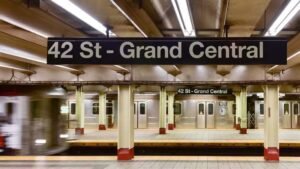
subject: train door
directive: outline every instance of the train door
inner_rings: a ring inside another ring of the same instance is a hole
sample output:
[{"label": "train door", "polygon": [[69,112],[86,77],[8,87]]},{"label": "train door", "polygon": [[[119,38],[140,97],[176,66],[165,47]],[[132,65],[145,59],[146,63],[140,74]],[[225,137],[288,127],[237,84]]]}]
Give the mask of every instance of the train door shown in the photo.
[{"label": "train door", "polygon": [[197,108],[197,116],[196,118],[197,128],[215,128],[215,116],[214,103],[212,102],[199,102]]},{"label": "train door", "polygon": [[137,128],[147,128],[147,106],[146,102],[142,102],[138,101],[139,102],[135,102],[135,111],[134,115],[136,123],[135,126]]},{"label": "train door", "polygon": [[215,112],[214,107],[215,107],[213,102],[207,102],[207,106],[206,117],[207,125],[206,123],[206,128],[215,128]]},{"label": "train door", "polygon": [[196,123],[197,128],[206,128],[206,112],[205,108],[206,108],[205,104],[206,106],[205,102],[199,102],[197,108],[196,122],[197,124]]},{"label": "train door", "polygon": [[255,128],[264,128],[264,113],[265,115],[264,108],[264,101],[255,101],[255,119],[256,117],[255,124]]},{"label": "train door", "polygon": [[299,103],[297,102],[293,102],[292,107],[292,128],[299,128],[299,120],[298,122],[299,118]]},{"label": "train door", "polygon": [[282,128],[290,128],[292,127],[291,124],[292,126],[291,121],[291,113],[290,106],[291,108],[290,102],[283,102],[282,105],[282,110],[283,114],[282,121]]},{"label": "train door", "polygon": [[138,103],[134,102],[134,128],[138,128],[138,121],[137,108],[137,104]]},{"label": "train door", "polygon": [[216,103],[219,103],[217,104],[216,105],[216,113],[215,117],[216,123],[216,128],[228,128],[233,127],[229,124],[230,122],[229,123],[230,118],[229,120],[229,115],[228,111],[227,102],[225,101],[221,101]]}]

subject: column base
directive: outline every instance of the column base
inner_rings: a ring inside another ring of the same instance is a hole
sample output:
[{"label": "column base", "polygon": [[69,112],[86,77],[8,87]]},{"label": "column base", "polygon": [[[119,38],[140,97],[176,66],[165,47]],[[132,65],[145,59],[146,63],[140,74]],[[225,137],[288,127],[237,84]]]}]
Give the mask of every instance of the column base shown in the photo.
[{"label": "column base", "polygon": [[174,130],[175,127],[174,124],[168,124],[168,130]]},{"label": "column base", "polygon": [[240,130],[240,134],[247,134],[247,128],[241,128]]},{"label": "column base", "polygon": [[83,135],[84,133],[84,128],[75,128],[75,135]]},{"label": "column base", "polygon": [[159,134],[166,134],[166,128],[159,128]]},{"label": "column base", "polygon": [[101,130],[106,130],[106,126],[102,124],[99,124],[98,129]]},{"label": "column base", "polygon": [[134,158],[134,148],[128,149],[130,148],[122,148],[118,149],[118,151],[117,156],[118,160],[130,160]]},{"label": "column base", "polygon": [[236,124],[236,130],[240,130],[241,129],[240,124]]},{"label": "column base", "polygon": [[279,161],[279,151],[277,147],[271,147],[267,148],[264,148],[264,159],[266,160],[275,161]]}]

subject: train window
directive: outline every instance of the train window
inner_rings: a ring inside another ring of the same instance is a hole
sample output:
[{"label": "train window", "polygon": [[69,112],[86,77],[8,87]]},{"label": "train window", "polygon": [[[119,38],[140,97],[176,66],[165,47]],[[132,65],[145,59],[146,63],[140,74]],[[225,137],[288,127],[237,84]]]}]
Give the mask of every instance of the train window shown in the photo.
[{"label": "train window", "polygon": [[146,107],[145,103],[140,103],[140,114],[143,115],[146,113]]},{"label": "train window", "polygon": [[208,115],[213,115],[214,114],[213,111],[213,104],[209,103],[211,104],[208,104]]},{"label": "train window", "polygon": [[298,104],[294,104],[294,115],[298,115],[298,108],[299,108]]},{"label": "train window", "polygon": [[260,104],[260,115],[264,115],[264,104]]},{"label": "train window", "polygon": [[12,117],[14,109],[14,103],[8,102],[10,103],[6,103],[6,111],[7,115],[6,113],[7,117],[7,121],[10,125],[12,122]]},{"label": "train window", "polygon": [[111,107],[106,107],[106,114],[108,115],[112,115],[113,113],[113,108]]},{"label": "train window", "polygon": [[232,104],[232,111],[233,115],[236,115],[236,104]]},{"label": "train window", "polygon": [[71,103],[71,114],[76,114],[76,103]]},{"label": "train window", "polygon": [[181,115],[181,104],[179,103],[174,103],[174,115]]},{"label": "train window", "polygon": [[108,115],[112,115],[113,113],[113,105],[112,101],[108,101],[106,104],[106,114]]},{"label": "train window", "polygon": [[166,113],[168,116],[168,102],[166,105]]},{"label": "train window", "polygon": [[287,104],[284,104],[284,115],[289,115],[289,111],[290,113],[289,108],[289,104],[285,103]]},{"label": "train window", "polygon": [[99,114],[99,104],[97,103],[93,103],[93,111],[92,109],[93,113],[94,114]]},{"label": "train window", "polygon": [[200,112],[197,112],[201,115],[204,115],[204,105],[205,104],[201,103],[197,106],[199,106],[199,110],[198,111]]},{"label": "train window", "polygon": [[112,102],[110,101],[106,103],[107,108],[108,107],[112,107]]}]

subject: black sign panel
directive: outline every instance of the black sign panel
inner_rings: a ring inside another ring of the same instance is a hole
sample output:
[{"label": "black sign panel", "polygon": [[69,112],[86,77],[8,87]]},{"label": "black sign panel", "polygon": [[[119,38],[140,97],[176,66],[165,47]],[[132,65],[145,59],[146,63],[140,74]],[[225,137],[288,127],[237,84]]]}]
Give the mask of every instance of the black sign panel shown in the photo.
[{"label": "black sign panel", "polygon": [[217,88],[219,89],[213,88],[181,88],[177,90],[177,93],[180,94],[191,94],[208,95],[230,95],[232,94],[232,90],[231,89]]},{"label": "black sign panel", "polygon": [[99,38],[48,38],[48,52],[47,63],[50,64],[162,64],[189,64],[193,65],[218,64],[240,64],[244,65],[257,64],[286,64],[287,60],[287,43],[286,39],[280,38],[203,38],[119,38]]}]

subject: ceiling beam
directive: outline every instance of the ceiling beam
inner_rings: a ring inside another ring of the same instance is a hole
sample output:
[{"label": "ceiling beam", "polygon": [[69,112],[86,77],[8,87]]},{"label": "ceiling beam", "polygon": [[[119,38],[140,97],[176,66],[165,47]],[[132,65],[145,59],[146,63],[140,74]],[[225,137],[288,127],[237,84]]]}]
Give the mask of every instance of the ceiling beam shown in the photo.
[{"label": "ceiling beam", "polygon": [[0,19],[6,22],[28,31],[39,35],[46,38],[51,36],[55,37],[62,37],[60,36],[69,37],[85,37],[86,35],[79,31],[64,23],[53,16],[50,15],[43,11],[38,8],[33,8],[27,7],[21,1],[1,0],[0,11]]},{"label": "ceiling beam", "polygon": [[300,63],[300,49],[299,51],[300,45],[300,33],[298,33],[295,37],[288,42],[287,47],[287,57],[288,55],[287,61],[287,65],[276,65],[272,67],[267,71],[270,73],[277,73],[283,70],[285,70],[294,66]]},{"label": "ceiling beam", "polygon": [[[120,12],[137,28],[141,33],[144,37],[163,37],[163,35],[156,25],[144,9],[141,8],[136,4],[135,3],[122,0],[111,0],[111,1]],[[177,74],[182,72],[179,69],[176,65],[171,65],[165,66],[161,65],[162,68],[166,71],[171,74]]]},{"label": "ceiling beam", "polygon": [[149,16],[144,9],[140,8],[139,5],[132,2],[130,2],[122,0],[111,0],[112,4],[114,4],[117,9],[136,27],[145,37],[162,37],[162,35],[160,31],[157,27],[156,25]]},{"label": "ceiling beam", "polygon": [[0,57],[6,58],[10,60],[15,60],[23,62],[41,66],[46,67],[68,71],[74,73],[82,73],[82,71],[67,66],[57,65],[48,65],[46,59],[47,53],[47,49],[44,47],[13,36],[5,33],[0,32]]},{"label": "ceiling beam", "polygon": [[223,0],[222,9],[221,8],[220,22],[219,20],[220,24],[220,30],[218,36],[220,37],[224,37],[224,34],[226,30],[225,29],[226,22],[228,10],[229,10],[229,1],[231,0]]},{"label": "ceiling beam", "polygon": [[[235,0],[226,0],[226,3],[224,0],[222,12],[225,16],[221,16],[220,23],[220,29],[219,35],[224,36],[224,26],[227,25],[229,26],[228,31],[228,36],[231,37],[250,37],[254,31],[255,29],[256,24],[259,22],[260,18],[264,16],[265,11],[267,8],[270,2],[270,0],[255,0],[244,2],[245,1]],[[230,73],[232,69],[234,66],[230,65],[226,66],[222,65],[218,66],[217,67],[217,73],[223,76]],[[254,12],[248,11],[249,7],[250,6],[256,6],[255,10]]]},{"label": "ceiling beam", "polygon": [[43,37],[25,30],[22,29],[8,23],[1,21],[0,22],[0,32],[16,37],[36,44],[45,47],[47,47],[47,39]]},{"label": "ceiling beam", "polygon": [[6,62],[1,60],[0,63],[0,68],[8,69],[10,70],[14,70],[27,74],[33,74],[37,72],[30,70],[26,68],[12,63]]}]

